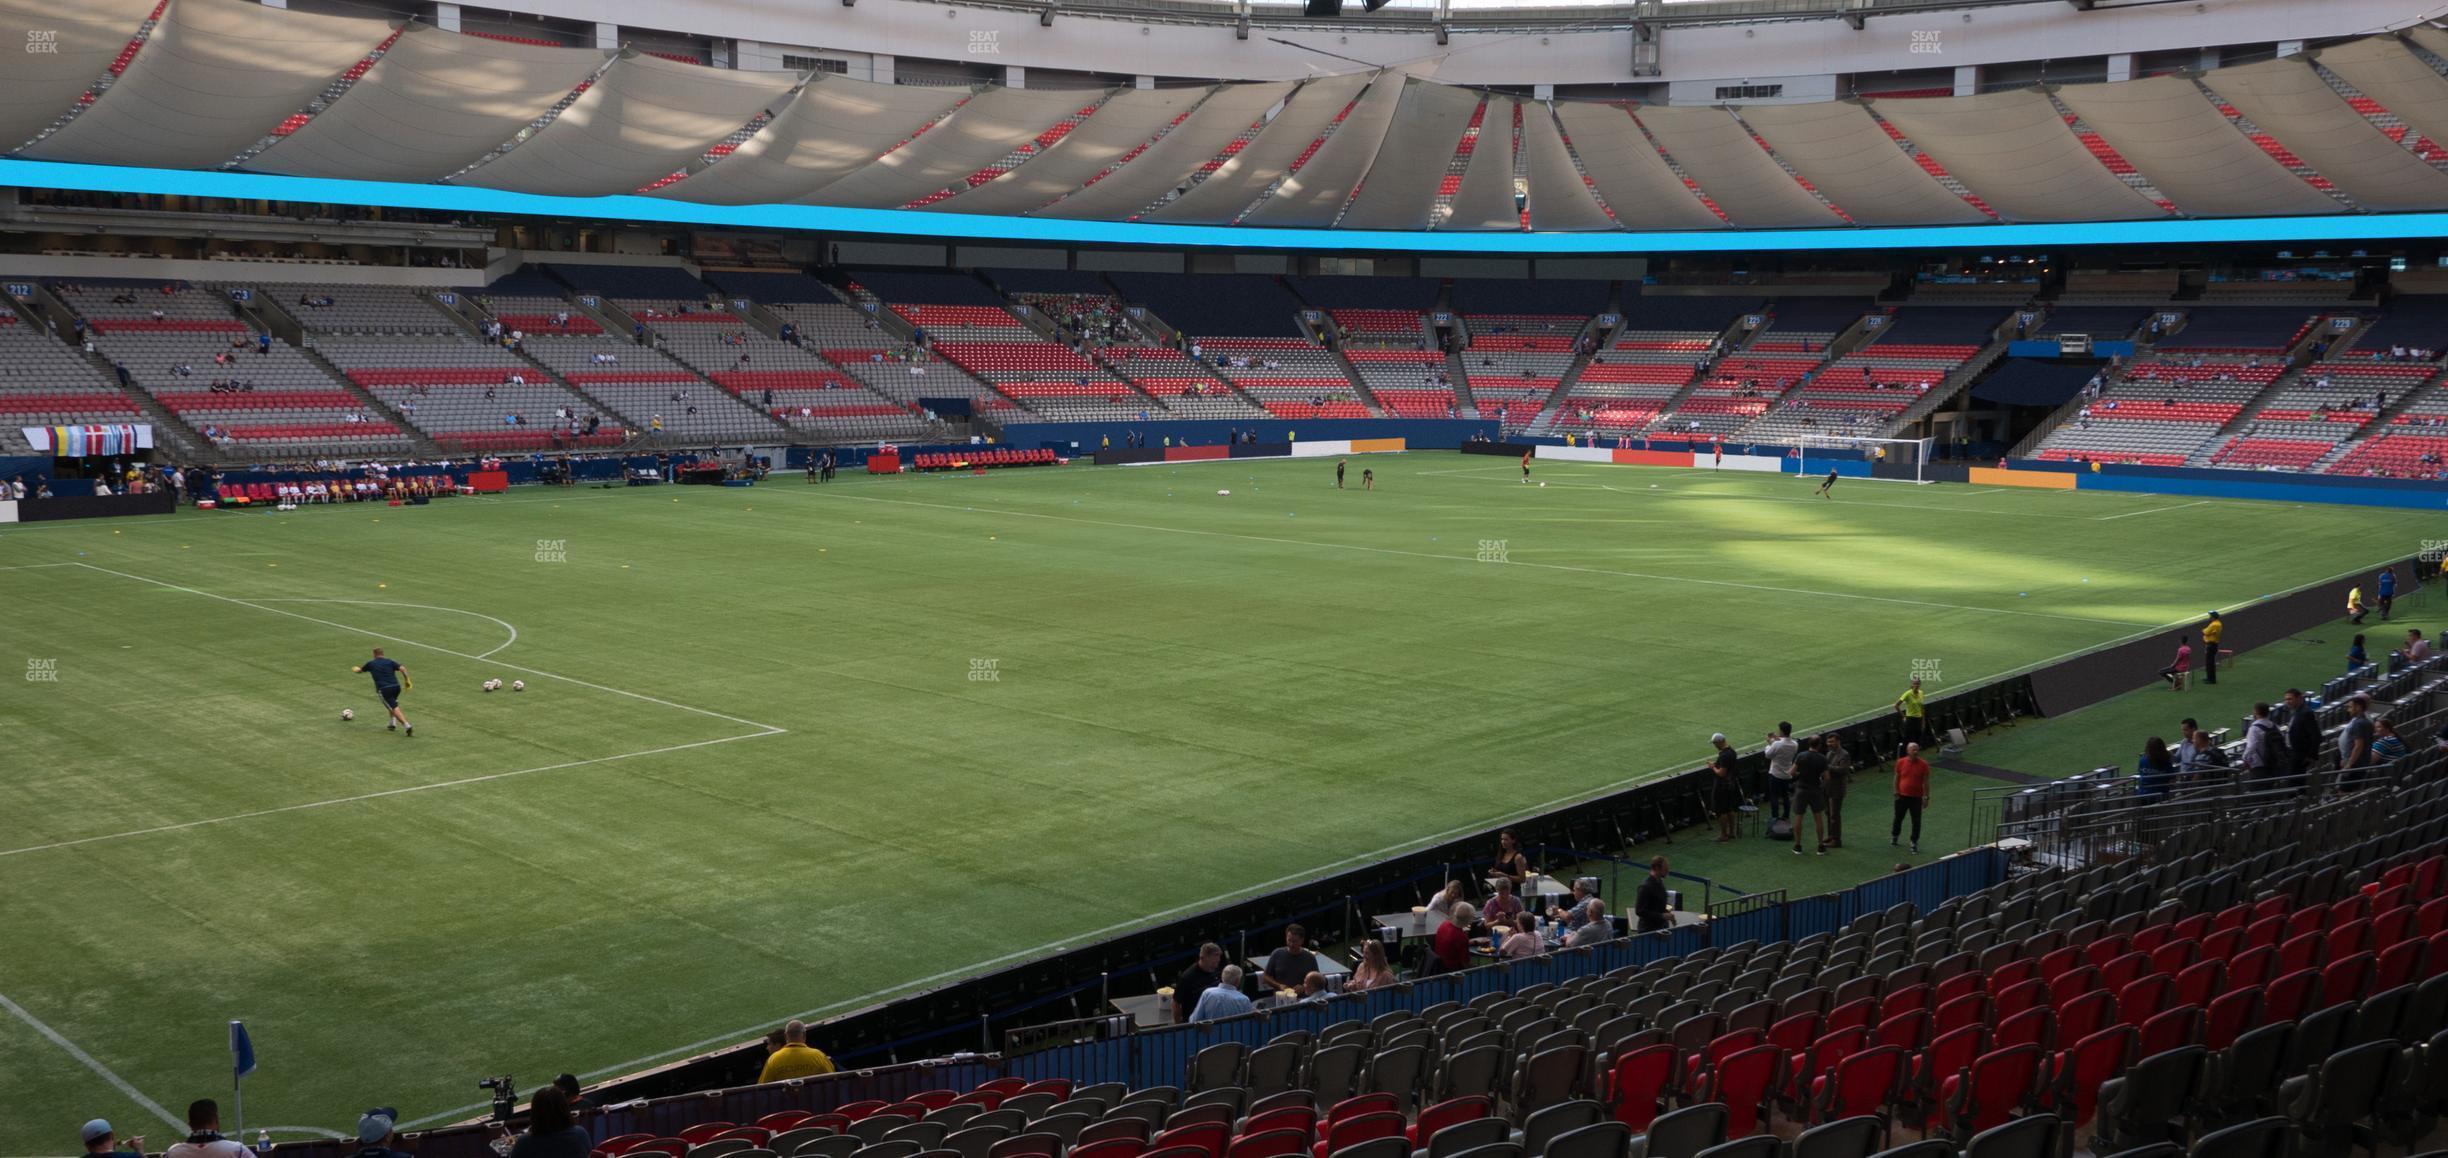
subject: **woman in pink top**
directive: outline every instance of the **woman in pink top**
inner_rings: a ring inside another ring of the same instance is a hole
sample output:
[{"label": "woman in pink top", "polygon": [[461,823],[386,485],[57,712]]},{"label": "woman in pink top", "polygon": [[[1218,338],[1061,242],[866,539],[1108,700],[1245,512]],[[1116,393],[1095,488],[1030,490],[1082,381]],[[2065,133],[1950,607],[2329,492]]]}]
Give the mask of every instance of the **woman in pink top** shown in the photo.
[{"label": "woman in pink top", "polygon": [[2167,680],[2173,690],[2183,691],[2186,675],[2189,670],[2192,653],[2189,635],[2179,635],[2179,643],[2173,663],[2159,673],[2160,678]]}]

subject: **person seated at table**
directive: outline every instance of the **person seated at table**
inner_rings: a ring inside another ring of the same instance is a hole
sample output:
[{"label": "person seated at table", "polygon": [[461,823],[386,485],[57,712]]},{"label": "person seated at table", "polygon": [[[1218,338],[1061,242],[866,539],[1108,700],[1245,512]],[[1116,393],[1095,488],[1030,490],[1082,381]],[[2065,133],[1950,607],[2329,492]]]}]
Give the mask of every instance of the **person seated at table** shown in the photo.
[{"label": "person seated at table", "polygon": [[1268,992],[1294,992],[1308,975],[1319,970],[1318,957],[1306,947],[1305,927],[1292,923],[1285,928],[1285,944],[1270,955],[1260,976],[1261,983]]},{"label": "person seated at table", "polygon": [[1497,948],[1496,956],[1507,959],[1517,959],[1537,956],[1546,951],[1547,946],[1525,917],[1520,925],[1516,926]]},{"label": "person seated at table", "polygon": [[1508,876],[1496,876],[1496,894],[1488,897],[1488,905],[1479,912],[1479,919],[1493,925],[1512,925],[1519,916],[1523,916],[1523,898],[1513,895],[1513,880]]},{"label": "person seated at table", "polygon": [[1173,1019],[1177,1022],[1186,1021],[1206,990],[1218,984],[1223,960],[1223,951],[1219,944],[1208,942],[1201,946],[1196,960],[1180,974],[1172,989]]},{"label": "person seated at table", "polygon": [[1433,935],[1430,942],[1431,962],[1437,972],[1456,971],[1467,967],[1472,933],[1478,921],[1477,910],[1466,901],[1455,905],[1447,920]]},{"label": "person seated at table", "polygon": [[1615,932],[1611,919],[1607,915],[1603,902],[1593,896],[1579,907],[1581,914],[1581,922],[1565,940],[1567,947],[1578,948],[1599,943],[1614,938]]},{"label": "person seated at table", "polygon": [[1571,887],[1571,899],[1567,904],[1550,907],[1549,919],[1563,924],[1568,931],[1577,930],[1584,918],[1580,915],[1593,897],[1587,880],[1575,880]]},{"label": "person seated at table", "polygon": [[1395,983],[1397,977],[1387,959],[1384,943],[1374,936],[1362,942],[1359,962],[1344,983],[1344,993],[1362,992]]},{"label": "person seated at table", "polygon": [[1428,910],[1443,915],[1450,915],[1454,905],[1467,899],[1464,883],[1459,880],[1452,880],[1428,901]]},{"label": "person seated at table", "polygon": [[1213,1020],[1253,1012],[1255,1007],[1253,1002],[1241,989],[1243,974],[1240,965],[1227,964],[1221,970],[1218,983],[1202,994],[1187,1020],[1194,1022]]},{"label": "person seated at table", "polygon": [[1298,991],[1298,996],[1301,1001],[1322,1001],[1333,996],[1326,976],[1321,972],[1311,972],[1304,978]]},{"label": "person seated at table", "polygon": [[1498,855],[1490,870],[1491,877],[1509,879],[1516,887],[1520,886],[1530,874],[1531,868],[1514,832],[1509,829],[1500,832]]}]

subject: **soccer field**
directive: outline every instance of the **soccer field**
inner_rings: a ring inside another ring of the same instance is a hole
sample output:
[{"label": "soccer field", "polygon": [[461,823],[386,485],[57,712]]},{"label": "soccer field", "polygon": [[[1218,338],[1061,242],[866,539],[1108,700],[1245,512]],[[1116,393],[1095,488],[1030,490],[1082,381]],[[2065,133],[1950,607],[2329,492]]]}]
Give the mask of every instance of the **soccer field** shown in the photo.
[{"label": "soccer field", "polygon": [[[0,698],[0,1090],[0,1156],[69,1153],[75,1124],[98,1114],[160,1146],[181,1133],[145,1107],[229,1094],[223,1022],[246,1018],[264,1067],[247,1083],[248,1126],[342,1129],[368,1104],[431,1121],[476,1113],[482,1074],[607,1076],[1213,904],[1700,763],[1713,729],[1745,744],[1780,717],[1809,728],[1884,706],[1917,660],[1936,665],[1942,691],[2414,552],[2439,521],[2419,512],[1846,481],[1825,501],[1794,477],[1543,463],[1526,487],[1513,460],[1422,453],[1354,458],[1342,492],[1325,460],[1031,470],[719,489],[528,490],[402,509],[362,506],[7,527],[0,540],[0,656],[27,671]],[[367,678],[349,673],[378,644],[407,666],[414,739],[386,733]],[[486,679],[524,679],[527,691],[480,692]]]}]

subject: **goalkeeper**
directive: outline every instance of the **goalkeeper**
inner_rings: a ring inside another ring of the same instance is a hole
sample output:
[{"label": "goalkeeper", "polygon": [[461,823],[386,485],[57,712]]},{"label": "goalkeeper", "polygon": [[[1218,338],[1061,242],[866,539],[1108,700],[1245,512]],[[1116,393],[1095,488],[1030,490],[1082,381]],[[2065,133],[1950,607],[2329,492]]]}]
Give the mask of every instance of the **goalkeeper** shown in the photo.
[{"label": "goalkeeper", "polygon": [[355,673],[369,674],[374,682],[375,689],[388,711],[389,719],[386,730],[402,730],[405,737],[413,737],[413,726],[404,716],[398,703],[403,691],[412,686],[402,664],[385,656],[382,648],[374,648],[370,660],[351,669]]}]

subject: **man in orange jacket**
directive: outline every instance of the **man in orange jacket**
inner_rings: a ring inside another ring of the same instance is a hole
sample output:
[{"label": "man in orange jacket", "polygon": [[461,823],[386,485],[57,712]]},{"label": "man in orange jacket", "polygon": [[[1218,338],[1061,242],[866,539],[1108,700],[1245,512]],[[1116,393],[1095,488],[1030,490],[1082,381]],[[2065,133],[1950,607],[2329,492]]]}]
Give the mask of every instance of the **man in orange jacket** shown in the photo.
[{"label": "man in orange jacket", "polygon": [[1897,845],[1906,817],[1911,817],[1911,852],[1918,855],[1923,813],[1928,799],[1929,764],[1920,757],[1921,746],[1917,743],[1907,744],[1905,755],[1898,759],[1895,768],[1895,800],[1891,834],[1891,847]]}]

